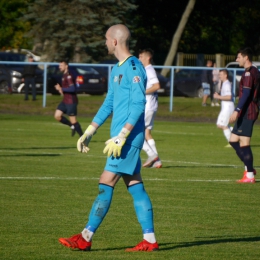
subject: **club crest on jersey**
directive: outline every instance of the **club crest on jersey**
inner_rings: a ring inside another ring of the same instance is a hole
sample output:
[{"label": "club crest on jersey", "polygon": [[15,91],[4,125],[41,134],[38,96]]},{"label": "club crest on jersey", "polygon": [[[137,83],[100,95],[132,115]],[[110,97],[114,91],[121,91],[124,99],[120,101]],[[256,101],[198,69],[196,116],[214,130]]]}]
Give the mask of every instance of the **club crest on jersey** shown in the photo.
[{"label": "club crest on jersey", "polygon": [[114,82],[117,82],[118,81],[118,77],[116,76],[114,76]]},{"label": "club crest on jersey", "polygon": [[119,76],[118,82],[120,86],[121,80],[123,76],[121,73]]},{"label": "club crest on jersey", "polygon": [[245,75],[246,76],[250,76],[250,72],[246,72]]},{"label": "club crest on jersey", "polygon": [[141,81],[140,76],[134,76],[133,81],[133,83],[137,83]]}]

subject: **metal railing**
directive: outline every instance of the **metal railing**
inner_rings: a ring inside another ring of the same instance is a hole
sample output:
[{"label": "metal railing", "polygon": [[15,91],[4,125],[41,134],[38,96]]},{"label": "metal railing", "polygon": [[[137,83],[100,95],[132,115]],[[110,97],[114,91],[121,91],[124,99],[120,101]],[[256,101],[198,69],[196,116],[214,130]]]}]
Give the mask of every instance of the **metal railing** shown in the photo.
[{"label": "metal railing", "polygon": [[[165,68],[170,70],[170,73],[168,78],[170,83],[170,94],[169,111],[173,112],[174,96],[174,84],[175,72],[181,70],[188,69],[197,70],[201,70],[226,69],[233,72],[233,80],[232,84],[233,88],[232,90],[234,99],[236,95],[236,80],[237,72],[238,70],[242,70],[244,69],[228,68],[213,68],[205,67],[183,66],[154,66],[155,69],[161,69]],[[46,62],[34,62],[33,64],[39,66],[43,69],[43,95],[42,106],[46,108],[47,88],[47,69],[49,65],[57,65],[60,63]],[[110,77],[110,73],[112,68],[115,64],[92,64],[74,63],[70,63],[69,66],[89,66],[94,68],[97,67],[107,67],[108,78]],[[0,61],[0,64],[24,65],[32,65],[32,64],[31,62],[14,62]]]}]

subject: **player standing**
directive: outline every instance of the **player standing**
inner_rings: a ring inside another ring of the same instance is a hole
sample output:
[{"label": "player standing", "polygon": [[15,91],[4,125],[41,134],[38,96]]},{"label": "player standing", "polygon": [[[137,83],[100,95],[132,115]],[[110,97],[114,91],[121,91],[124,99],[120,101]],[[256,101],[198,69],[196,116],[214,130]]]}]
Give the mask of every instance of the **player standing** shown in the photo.
[{"label": "player standing", "polygon": [[92,238],[93,236],[108,212],[112,199],[114,187],[122,176],[128,190],[132,197],[137,218],[142,228],[143,236],[143,241],[133,248],[126,249],[126,251],[152,251],[160,249],[155,238],[154,230],[152,205],[149,196],[145,190],[140,172],[141,166],[140,152],[142,148],[144,140],[144,121],[145,99],[146,72],[140,61],[129,52],[129,45],[130,33],[127,27],[121,24],[118,24],[110,27],[106,33],[106,44],[109,54],[114,54],[119,61],[113,68],[110,76],[108,93],[104,102],[97,113],[92,122],[78,142],[77,146],[79,151],[88,152],[88,141],[96,131],[106,120],[113,113],[110,132],[112,138],[106,142],[106,146],[103,152],[108,154],[105,168],[99,180],[99,193],[92,206],[86,226],[80,234],[67,238],[59,238],[60,243],[67,247],[76,248],[87,251],[91,250]]},{"label": "player standing", "polygon": [[245,166],[244,177],[236,182],[240,183],[255,183],[255,179],[254,176],[256,172],[253,167],[253,155],[250,144],[253,128],[255,122],[258,117],[259,111],[259,102],[258,98],[259,94],[258,92],[259,84],[259,72],[257,68],[252,64],[252,58],[253,56],[252,51],[249,47],[244,49],[241,49],[238,53],[236,61],[238,62],[240,67],[246,68],[242,75],[239,86],[239,102],[235,110],[232,114],[230,118],[230,123],[236,122],[235,123],[230,139],[230,145],[235,149],[236,153]]},{"label": "player standing", "polygon": [[159,158],[155,142],[151,134],[151,131],[154,125],[154,120],[158,107],[158,95],[157,90],[160,89],[160,84],[156,72],[152,66],[153,50],[149,49],[139,50],[139,60],[141,61],[145,68],[147,76],[146,93],[145,119],[145,138],[143,146],[143,150],[147,153],[148,158],[142,167],[149,167],[151,166],[155,168],[161,168],[162,164]]},{"label": "player standing", "polygon": [[[58,106],[55,112],[54,117],[55,119],[63,124],[67,125],[71,128],[72,132],[71,136],[74,136],[76,131],[81,137],[83,133],[80,125],[77,121],[76,117],[77,113],[78,98],[77,98],[75,82],[71,73],[69,72],[68,65],[67,61],[61,61],[59,64],[59,68],[62,73],[63,73],[61,86],[58,84],[55,85],[56,90],[63,96],[63,100],[62,101]],[[69,117],[69,121],[65,116],[64,118],[63,114],[67,114]]]},{"label": "player standing", "polygon": [[230,139],[231,134],[231,130],[228,124],[229,124],[229,119],[234,110],[234,103],[232,99],[232,89],[230,81],[228,79],[228,71],[226,70],[220,70],[219,75],[219,77],[221,81],[221,90],[219,95],[216,91],[214,94],[214,99],[222,100],[221,101],[221,110],[218,116],[217,123],[217,127],[223,130],[224,135],[227,140],[228,144],[226,147],[230,147],[229,141]]}]

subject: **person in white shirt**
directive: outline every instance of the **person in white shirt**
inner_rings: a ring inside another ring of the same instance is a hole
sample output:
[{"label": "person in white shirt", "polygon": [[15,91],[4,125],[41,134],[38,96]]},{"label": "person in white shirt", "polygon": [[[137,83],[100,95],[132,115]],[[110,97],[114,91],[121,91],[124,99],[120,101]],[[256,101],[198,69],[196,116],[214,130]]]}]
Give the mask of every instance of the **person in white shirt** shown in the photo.
[{"label": "person in white shirt", "polygon": [[154,125],[154,120],[158,107],[158,97],[157,90],[160,89],[160,84],[155,70],[152,65],[153,50],[147,48],[139,51],[139,59],[145,67],[147,76],[146,95],[145,118],[145,140],[142,148],[146,153],[148,157],[147,161],[143,164],[143,168],[144,167],[162,168],[162,163],[159,157],[156,146],[155,141],[151,135],[151,131]]},{"label": "person in white shirt", "polygon": [[[217,127],[223,130],[224,135],[229,143],[230,136],[231,136],[232,127],[229,127],[229,119],[234,110],[234,103],[232,99],[232,87],[230,82],[228,79],[228,71],[224,69],[220,71],[219,75],[221,82],[220,94],[219,95],[216,91],[214,94],[214,98],[220,100],[221,100],[221,110],[218,116],[217,123]],[[225,147],[231,147],[230,144],[229,144]]]},{"label": "person in white shirt", "polygon": [[[214,92],[215,92],[219,93],[220,87],[221,82],[219,76],[219,68],[218,70],[217,65],[214,61],[213,65],[214,69],[212,70],[213,78],[213,86],[214,84],[213,88]],[[215,98],[211,104],[211,106],[219,106],[219,104]]]}]

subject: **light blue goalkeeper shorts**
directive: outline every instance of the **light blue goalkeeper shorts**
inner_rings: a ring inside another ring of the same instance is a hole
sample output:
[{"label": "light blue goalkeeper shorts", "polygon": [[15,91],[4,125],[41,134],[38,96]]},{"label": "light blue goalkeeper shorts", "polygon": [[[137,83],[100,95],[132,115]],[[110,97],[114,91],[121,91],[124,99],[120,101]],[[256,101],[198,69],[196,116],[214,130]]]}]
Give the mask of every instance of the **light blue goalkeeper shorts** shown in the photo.
[{"label": "light blue goalkeeper shorts", "polygon": [[110,156],[107,160],[105,167],[105,170],[112,172],[119,175],[125,174],[132,175],[139,173],[140,173],[141,169],[141,162],[140,155],[141,149],[125,144],[122,149],[120,157],[116,157]]}]

